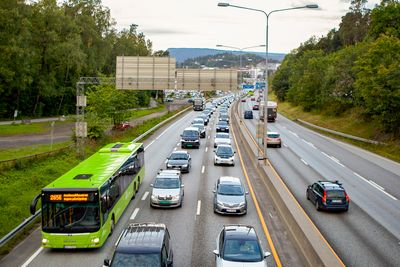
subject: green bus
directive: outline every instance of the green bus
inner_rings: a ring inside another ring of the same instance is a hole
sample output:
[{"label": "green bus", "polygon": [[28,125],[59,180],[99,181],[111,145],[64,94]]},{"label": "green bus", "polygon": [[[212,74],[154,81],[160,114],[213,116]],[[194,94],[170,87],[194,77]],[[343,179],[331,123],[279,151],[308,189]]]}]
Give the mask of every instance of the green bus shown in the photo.
[{"label": "green bus", "polygon": [[30,207],[30,213],[35,214],[38,200],[41,200],[42,232],[42,247],[49,248],[92,248],[101,247],[111,233],[130,201],[138,191],[140,185],[145,176],[144,171],[144,148],[142,143],[113,143],[107,145],[91,156],[44,188],[41,193],[34,198]]}]

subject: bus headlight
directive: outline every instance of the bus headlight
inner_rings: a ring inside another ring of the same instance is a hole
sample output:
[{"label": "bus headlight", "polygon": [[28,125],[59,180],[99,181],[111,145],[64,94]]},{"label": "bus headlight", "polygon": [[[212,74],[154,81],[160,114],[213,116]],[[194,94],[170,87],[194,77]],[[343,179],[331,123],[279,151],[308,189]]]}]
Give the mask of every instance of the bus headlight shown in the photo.
[{"label": "bus headlight", "polygon": [[97,244],[99,243],[100,239],[97,237],[92,239],[92,243]]},{"label": "bus headlight", "polygon": [[45,238],[42,239],[42,244],[44,245],[48,244],[49,240]]}]

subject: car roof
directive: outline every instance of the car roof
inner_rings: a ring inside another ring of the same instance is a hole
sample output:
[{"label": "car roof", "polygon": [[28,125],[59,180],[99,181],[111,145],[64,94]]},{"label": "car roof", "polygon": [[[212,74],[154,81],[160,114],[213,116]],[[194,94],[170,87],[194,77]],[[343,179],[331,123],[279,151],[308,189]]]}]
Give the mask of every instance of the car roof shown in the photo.
[{"label": "car roof", "polygon": [[267,134],[275,134],[279,135],[279,133],[278,132],[274,132],[270,131],[272,132],[268,131]]},{"label": "car roof", "polygon": [[194,127],[188,127],[184,129],[184,131],[189,130],[194,131],[198,131],[198,129]]},{"label": "car roof", "polygon": [[337,181],[318,181],[319,184],[323,187],[328,190],[344,190],[344,189],[341,184]]},{"label": "car roof", "polygon": [[[219,132],[217,132],[216,135],[223,135],[227,137],[228,138],[230,138],[229,133]],[[220,137],[219,136],[219,138],[220,138]]]},{"label": "car roof", "polygon": [[177,150],[170,153],[173,154],[179,154],[177,153],[181,154],[183,153],[186,154],[190,154],[185,150]]},{"label": "car roof", "polygon": [[191,125],[194,127],[201,127],[199,126],[204,127],[204,124],[202,124],[196,123]]},{"label": "car roof", "polygon": [[254,240],[258,240],[258,238],[254,228],[252,226],[244,225],[225,225],[224,227],[225,235],[225,239],[236,239],[241,238],[239,239]]},{"label": "car roof", "polygon": [[179,178],[181,174],[181,172],[179,170],[162,170],[158,173],[156,178]]},{"label": "car roof", "polygon": [[229,147],[233,149],[233,147],[229,144],[219,144],[218,147]]},{"label": "car roof", "polygon": [[165,225],[160,223],[132,223],[120,234],[119,240],[116,251],[126,253],[141,253],[160,252],[161,250],[165,234],[167,230]]},{"label": "car roof", "polygon": [[241,184],[241,182],[239,178],[230,176],[223,176],[219,178],[219,183],[222,184]]}]

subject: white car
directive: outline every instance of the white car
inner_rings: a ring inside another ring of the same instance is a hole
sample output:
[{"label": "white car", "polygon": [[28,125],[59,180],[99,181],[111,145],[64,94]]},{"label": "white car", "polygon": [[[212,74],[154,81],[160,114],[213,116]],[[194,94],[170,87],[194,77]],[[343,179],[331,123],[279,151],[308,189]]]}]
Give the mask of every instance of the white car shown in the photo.
[{"label": "white car", "polygon": [[217,132],[214,141],[214,147],[215,149],[218,145],[225,144],[231,145],[231,140],[229,134],[230,133],[227,133]]},{"label": "white car", "polygon": [[254,228],[252,226],[244,225],[225,225],[216,240],[216,249],[212,252],[215,254],[216,266],[221,267],[267,267],[266,258],[272,254],[268,252],[263,253],[259,240]]},{"label": "white car", "polygon": [[218,145],[216,149],[213,151],[215,152],[214,165],[229,165],[233,166],[235,165],[234,156],[235,152],[232,147],[233,146],[229,145],[221,144],[222,145]]}]

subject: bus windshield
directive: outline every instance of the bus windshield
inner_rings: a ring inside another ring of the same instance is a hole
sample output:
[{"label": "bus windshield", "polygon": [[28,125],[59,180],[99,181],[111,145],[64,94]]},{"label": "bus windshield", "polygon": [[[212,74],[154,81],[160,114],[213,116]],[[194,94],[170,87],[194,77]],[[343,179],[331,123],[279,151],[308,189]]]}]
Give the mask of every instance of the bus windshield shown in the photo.
[{"label": "bus windshield", "polygon": [[42,206],[42,228],[44,232],[53,233],[72,233],[95,232],[100,229],[100,216],[98,203],[59,202],[44,202]]}]

